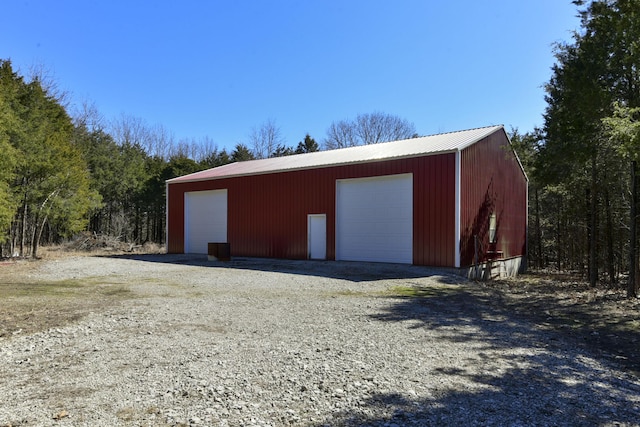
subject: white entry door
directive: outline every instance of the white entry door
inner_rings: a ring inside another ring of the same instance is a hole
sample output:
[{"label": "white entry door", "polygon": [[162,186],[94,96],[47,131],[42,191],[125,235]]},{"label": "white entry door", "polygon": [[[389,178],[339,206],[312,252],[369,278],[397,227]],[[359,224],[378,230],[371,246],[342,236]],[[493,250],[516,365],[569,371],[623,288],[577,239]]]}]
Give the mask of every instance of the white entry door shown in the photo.
[{"label": "white entry door", "polygon": [[210,242],[227,243],[227,189],[220,190],[185,192],[185,213],[184,218],[185,234],[185,253],[207,254],[208,250],[207,244]]},{"label": "white entry door", "polygon": [[308,255],[309,259],[326,259],[326,214],[313,214],[308,216]]},{"label": "white entry door", "polygon": [[336,260],[402,263],[412,264],[413,260],[413,178],[412,173],[368,178],[338,180],[336,191]]}]

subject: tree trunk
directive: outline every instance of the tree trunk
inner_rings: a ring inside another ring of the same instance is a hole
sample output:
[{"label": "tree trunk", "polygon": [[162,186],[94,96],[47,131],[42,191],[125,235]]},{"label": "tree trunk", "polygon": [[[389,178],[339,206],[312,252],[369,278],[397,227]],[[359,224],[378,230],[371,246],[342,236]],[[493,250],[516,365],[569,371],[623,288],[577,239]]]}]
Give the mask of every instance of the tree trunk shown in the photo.
[{"label": "tree trunk", "polygon": [[585,192],[586,214],[585,221],[586,219],[586,225],[587,237],[586,242],[587,248],[586,248],[587,280],[591,281],[591,268],[592,270],[591,256],[592,232],[593,234],[591,219],[591,192],[589,188],[586,188]]},{"label": "tree trunk", "polygon": [[34,237],[32,247],[32,258],[37,258],[37,252],[43,231],[47,221],[47,216],[45,215],[40,226],[39,227],[36,223],[36,232],[34,233]]},{"label": "tree trunk", "polygon": [[631,190],[630,213],[630,227],[629,242],[630,246],[629,251],[629,272],[627,288],[627,298],[633,298],[637,296],[636,276],[637,270],[636,243],[637,245],[637,231],[636,227],[637,217],[637,185],[636,174],[637,166],[636,161],[631,161],[631,173],[630,184]]},{"label": "tree trunk", "polygon": [[611,202],[609,192],[607,188],[604,195],[605,196],[606,218],[606,232],[607,254],[607,267],[610,283],[614,284],[617,282],[615,272],[615,264],[613,230],[613,225],[611,209]]},{"label": "tree trunk", "polygon": [[140,208],[136,206],[135,208],[134,206],[134,228],[133,232],[132,241],[133,243],[140,244],[142,231],[141,220]]},{"label": "tree trunk", "polygon": [[37,212],[33,220],[33,229],[31,239],[31,258],[36,258],[37,256],[37,252],[38,244],[37,240],[38,234],[39,225],[38,227],[39,216],[39,212]]},{"label": "tree trunk", "polygon": [[561,263],[562,256],[561,225],[561,207],[562,205],[560,196],[558,198],[558,204],[557,202],[558,210],[556,220],[556,246],[557,268],[559,272],[562,266]]},{"label": "tree trunk", "polygon": [[27,230],[27,215],[28,207],[26,195],[23,202],[22,213],[22,217],[20,234],[19,257],[23,257],[25,253],[24,248],[25,250],[25,238]]},{"label": "tree trunk", "polygon": [[592,159],[591,182],[589,218],[590,218],[589,224],[590,228],[589,245],[589,282],[591,287],[595,287],[598,280],[598,270],[597,247],[597,185],[596,162],[595,155]]},{"label": "tree trunk", "polygon": [[539,191],[537,187],[535,189],[535,231],[537,243],[537,265],[539,269],[545,267],[543,260],[542,247],[542,236],[540,220],[540,212],[539,195]]},{"label": "tree trunk", "polygon": [[151,210],[147,210],[144,214],[145,218],[146,218],[145,225],[146,231],[145,229],[146,234],[144,240],[143,238],[142,244],[143,244],[148,241],[152,240],[151,233],[151,218],[152,214]]},{"label": "tree trunk", "polygon": [[18,213],[16,213],[12,222],[10,230],[10,256],[12,257],[16,255],[16,249],[18,245],[17,241],[19,232],[19,217]]}]

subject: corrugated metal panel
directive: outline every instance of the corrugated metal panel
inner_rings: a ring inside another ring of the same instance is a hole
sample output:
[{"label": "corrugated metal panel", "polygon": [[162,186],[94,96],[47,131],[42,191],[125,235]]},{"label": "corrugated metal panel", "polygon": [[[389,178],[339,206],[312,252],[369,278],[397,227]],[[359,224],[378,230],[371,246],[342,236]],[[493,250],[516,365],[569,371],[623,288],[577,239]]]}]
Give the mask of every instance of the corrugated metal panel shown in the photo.
[{"label": "corrugated metal panel", "polygon": [[[468,266],[474,263],[475,253],[474,236],[479,236],[479,257],[481,261],[493,256],[510,257],[526,255],[527,191],[527,179],[515,154],[509,147],[509,142],[505,132],[498,132],[461,151],[461,266]],[[497,241],[494,245],[489,242],[489,215],[496,213],[498,223]]]},{"label": "corrugated metal panel", "polygon": [[453,176],[455,168],[455,153],[447,153],[438,155],[314,169],[192,182],[176,182],[169,185],[169,210],[168,251],[177,254],[184,250],[183,222],[184,218],[183,192],[190,191],[228,189],[228,237],[232,256],[246,256],[303,259],[307,258],[307,214],[326,214],[327,224],[327,259],[335,259],[335,248],[336,180],[341,179],[413,173],[414,177],[414,208],[413,217],[414,231],[413,263],[418,265],[453,266],[455,250],[454,239],[455,190]]},{"label": "corrugated metal panel", "polygon": [[371,162],[376,162],[387,159],[403,158],[436,154],[460,150],[499,130],[503,126],[492,126],[480,128],[384,143],[289,156],[233,163],[226,165],[169,180],[170,183],[217,179],[231,177],[315,168]]},{"label": "corrugated metal panel", "polygon": [[414,199],[419,207],[414,213],[419,217],[414,219],[414,229],[419,238],[414,242],[418,247],[414,247],[415,255],[414,263],[421,265],[444,266],[454,266],[455,248],[454,232],[455,202],[455,182],[453,178],[455,170],[455,154],[451,153],[446,155],[423,158],[415,181],[421,183],[415,190]]},{"label": "corrugated metal panel", "polygon": [[184,188],[174,185],[167,185],[167,253],[184,253]]}]

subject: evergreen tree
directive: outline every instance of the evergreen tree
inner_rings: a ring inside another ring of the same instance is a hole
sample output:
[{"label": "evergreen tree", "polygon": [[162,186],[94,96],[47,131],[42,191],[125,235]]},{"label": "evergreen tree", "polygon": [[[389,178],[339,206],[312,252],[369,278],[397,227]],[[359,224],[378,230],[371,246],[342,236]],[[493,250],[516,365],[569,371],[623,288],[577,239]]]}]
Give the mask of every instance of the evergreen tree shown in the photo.
[{"label": "evergreen tree", "polygon": [[11,190],[11,184],[14,178],[14,170],[17,163],[17,151],[9,144],[8,128],[14,126],[15,120],[12,116],[12,112],[7,106],[2,94],[0,92],[0,245],[8,239],[8,231],[14,215],[17,204]]},{"label": "evergreen tree", "polygon": [[12,150],[2,150],[8,154],[4,162],[17,159],[12,171],[13,179],[9,186],[12,195],[7,199],[19,205],[14,214],[17,226],[11,228],[12,242],[23,256],[30,252],[32,257],[36,257],[40,240],[47,225],[58,235],[70,235],[84,228],[86,224],[86,213],[97,200],[97,194],[89,189],[88,170],[79,150],[71,143],[73,126],[70,118],[59,101],[45,90],[37,79],[27,83],[13,71],[9,61],[0,61],[0,91],[2,97],[0,137],[4,137],[4,144],[10,143]]},{"label": "evergreen tree", "polygon": [[247,146],[243,144],[237,144],[234,149],[232,153],[230,158],[232,162],[237,162],[241,161],[254,160],[255,158]]},{"label": "evergreen tree", "polygon": [[231,159],[225,148],[221,151],[215,150],[203,157],[199,164],[203,169],[208,169],[224,165],[230,163]]},{"label": "evergreen tree", "polygon": [[627,285],[627,297],[636,297],[638,293],[638,284],[637,231],[638,216],[637,211],[638,202],[637,187],[637,165],[640,158],[640,108],[623,107],[616,103],[613,116],[603,119],[606,133],[614,144],[618,146],[621,153],[629,162],[630,166],[629,191],[630,195],[629,206],[629,259],[628,263],[629,277]]},{"label": "evergreen tree", "polygon": [[300,154],[314,152],[319,151],[319,146],[315,140],[307,133],[305,136],[304,140],[299,142],[295,150],[295,154]]},{"label": "evergreen tree", "polygon": [[281,144],[276,147],[276,149],[271,153],[270,157],[274,158],[275,157],[280,157],[289,156],[295,154],[294,150],[290,147]]},{"label": "evergreen tree", "polygon": [[[600,267],[605,265],[613,282],[615,274],[616,244],[619,234],[614,225],[614,216],[624,203],[616,194],[623,181],[627,181],[621,172],[622,157],[614,142],[607,137],[601,120],[613,114],[615,101],[631,107],[637,106],[640,99],[640,54],[637,47],[640,36],[640,22],[638,15],[640,0],[603,0],[590,2],[574,1],[579,7],[585,6],[580,11],[582,30],[574,34],[573,42],[556,45],[556,63],[553,67],[552,77],[546,87],[548,105],[545,113],[544,138],[536,168],[545,185],[554,186],[568,197],[563,202],[570,212],[577,206],[583,207],[574,212],[573,224],[566,224],[568,228],[557,234],[558,238],[567,237],[566,244],[557,246],[570,251],[572,245],[581,240],[578,235],[566,236],[573,228],[587,230],[584,245],[571,255],[572,261],[580,265],[581,253],[586,255],[588,277],[593,286],[598,280]],[[559,220],[558,229],[563,225]]]}]

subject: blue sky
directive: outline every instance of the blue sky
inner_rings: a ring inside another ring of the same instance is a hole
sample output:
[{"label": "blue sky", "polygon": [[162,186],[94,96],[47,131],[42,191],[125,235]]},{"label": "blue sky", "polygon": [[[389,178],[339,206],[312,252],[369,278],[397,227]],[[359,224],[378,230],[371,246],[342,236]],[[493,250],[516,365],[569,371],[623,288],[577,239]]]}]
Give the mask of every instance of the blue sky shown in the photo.
[{"label": "blue sky", "polygon": [[143,119],[150,126],[161,125],[173,133],[176,140],[209,137],[221,148],[232,149],[237,143],[246,142],[251,129],[271,119],[278,125],[287,145],[294,146],[308,133],[321,143],[331,122],[373,112],[393,114],[413,122],[419,134],[425,135],[497,124],[528,131],[542,124],[545,105],[542,85],[548,81],[553,60],[552,43],[569,40],[579,24],[571,0],[384,0],[161,1],[14,0],[3,3],[0,19],[0,58],[9,59],[23,75],[34,65],[46,68],[62,90],[69,92],[71,104],[93,103],[107,120],[127,115]]}]

